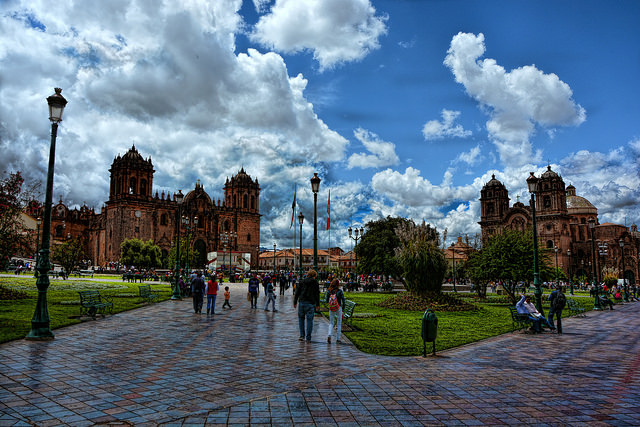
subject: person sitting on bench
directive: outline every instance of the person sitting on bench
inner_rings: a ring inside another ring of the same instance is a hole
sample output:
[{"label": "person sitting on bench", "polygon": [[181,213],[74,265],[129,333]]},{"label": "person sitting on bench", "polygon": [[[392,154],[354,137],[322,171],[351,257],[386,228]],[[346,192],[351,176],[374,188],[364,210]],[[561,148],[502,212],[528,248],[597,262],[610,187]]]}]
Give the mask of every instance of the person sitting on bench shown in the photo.
[{"label": "person sitting on bench", "polygon": [[533,328],[535,332],[542,332],[542,325],[543,321],[552,331],[556,329],[554,325],[550,324],[546,318],[537,310],[535,306],[531,301],[530,295],[525,295],[523,294],[520,300],[516,305],[516,310],[521,314],[527,314],[533,323]]},{"label": "person sitting on bench", "polygon": [[604,306],[609,306],[610,310],[614,310],[613,306],[613,302],[610,300],[606,294],[601,294],[603,295],[599,295],[600,303]]}]

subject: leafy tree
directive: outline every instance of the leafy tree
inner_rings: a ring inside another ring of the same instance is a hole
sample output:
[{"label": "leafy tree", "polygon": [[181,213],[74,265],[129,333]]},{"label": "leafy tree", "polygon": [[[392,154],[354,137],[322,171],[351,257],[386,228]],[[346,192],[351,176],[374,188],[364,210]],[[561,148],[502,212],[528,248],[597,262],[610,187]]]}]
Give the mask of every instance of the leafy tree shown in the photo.
[{"label": "leafy tree", "polygon": [[405,286],[410,293],[420,296],[424,296],[429,293],[440,293],[447,265],[444,255],[439,246],[439,235],[436,229],[427,224],[423,221],[421,225],[417,225],[412,221],[407,221],[396,227],[396,234],[400,241],[400,245],[395,251],[398,262],[402,269]]},{"label": "leafy tree", "polygon": [[397,259],[394,257],[395,249],[400,246],[400,241],[394,230],[401,224],[407,223],[408,219],[387,217],[387,218],[369,222],[366,225],[366,232],[355,247],[354,250],[358,258],[358,271],[378,275],[388,275],[395,278],[400,278],[402,275],[402,271]]},{"label": "leafy tree", "polygon": [[53,251],[52,260],[62,266],[67,275],[71,273],[84,257],[83,242],[79,239],[71,239],[56,246]]},{"label": "leafy tree", "polygon": [[23,190],[24,180],[19,171],[8,175],[0,180],[0,266],[4,267],[8,264],[11,257],[18,254],[33,254],[34,244],[33,239],[21,220],[20,216],[26,201],[35,191],[34,189]]},{"label": "leafy tree", "polygon": [[134,238],[124,240],[121,244],[121,249],[120,262],[125,265],[133,265],[139,268],[154,268],[161,265],[161,250],[152,240],[144,241]]},{"label": "leafy tree", "polygon": [[[522,281],[528,284],[533,280],[533,237],[531,229],[524,233],[517,230],[506,230],[489,238],[480,251],[472,255],[468,263],[468,275],[476,286],[478,294],[482,297],[486,296],[486,285],[490,282],[500,282],[506,291],[511,301],[515,304],[518,298],[516,297],[518,281]],[[539,250],[539,264],[541,273],[551,270],[550,274],[555,277],[553,269],[549,267],[549,252],[545,250]]]},{"label": "leafy tree", "polygon": [[[180,265],[181,269],[186,268],[187,264],[187,237],[181,237],[180,242]],[[166,267],[173,270],[175,268],[176,256],[176,241],[174,240],[170,249],[169,253],[167,257],[167,263]],[[188,255],[190,268],[194,267],[195,263],[195,260],[199,259],[199,251],[193,248],[189,248]],[[189,238],[189,243],[193,243],[193,238]]]}]

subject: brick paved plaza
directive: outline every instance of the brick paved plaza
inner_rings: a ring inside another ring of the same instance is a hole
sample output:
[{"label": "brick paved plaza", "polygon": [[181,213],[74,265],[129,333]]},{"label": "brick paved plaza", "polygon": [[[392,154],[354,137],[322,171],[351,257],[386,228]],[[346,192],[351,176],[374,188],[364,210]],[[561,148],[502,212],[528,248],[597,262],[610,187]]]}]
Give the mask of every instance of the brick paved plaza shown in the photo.
[{"label": "brick paved plaza", "polygon": [[438,425],[537,424],[574,425],[640,425],[640,346],[638,336],[640,321],[637,302],[617,306],[615,311],[592,312],[585,318],[570,318],[563,321],[565,335],[512,333],[440,353],[435,357],[385,357],[363,354],[347,342],[341,345],[326,343],[326,321],[317,318],[312,344],[297,341],[297,320],[289,295],[277,299],[279,313],[251,310],[244,296],[245,285],[233,285],[232,310],[222,311],[212,318],[193,314],[190,300],[166,302],[56,330],[54,342],[16,341],[0,345],[0,425],[45,425],[142,424],[199,425],[401,425],[405,426]]}]

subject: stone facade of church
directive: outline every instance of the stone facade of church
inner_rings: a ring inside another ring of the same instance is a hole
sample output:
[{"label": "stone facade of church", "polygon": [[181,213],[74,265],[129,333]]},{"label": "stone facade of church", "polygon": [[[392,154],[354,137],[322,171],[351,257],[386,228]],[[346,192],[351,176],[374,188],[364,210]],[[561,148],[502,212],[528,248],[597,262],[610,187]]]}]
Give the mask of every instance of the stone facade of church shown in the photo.
[{"label": "stone facade of church", "polygon": [[145,241],[151,240],[161,248],[163,257],[167,256],[176,236],[177,224],[181,220],[181,240],[189,233],[189,249],[198,251],[199,255],[193,268],[205,268],[207,252],[228,251],[251,254],[251,266],[257,267],[257,256],[260,239],[259,186],[257,179],[253,180],[243,169],[225,182],[224,189],[224,200],[212,200],[198,181],[195,188],[185,194],[181,206],[176,201],[176,194],[153,192],[154,167],[150,158],[144,159],[134,146],[123,156],[118,155],[111,164],[109,198],[99,214],[86,206],[71,210],[61,201],[52,208],[52,244],[71,238],[83,238],[87,257],[94,266],[103,266],[120,261],[120,244],[127,238],[137,238]]},{"label": "stone facade of church", "polygon": [[[640,276],[638,255],[640,251],[640,235],[635,224],[628,228],[621,224],[599,223],[597,208],[586,199],[576,195],[576,188],[570,184],[566,189],[563,179],[549,167],[539,178],[537,191],[535,195],[537,231],[539,247],[550,249],[552,256],[552,263],[554,267],[557,253],[558,265],[567,275],[591,277],[593,239],[589,227],[589,220],[593,219],[595,223],[594,234],[596,246],[596,270],[601,278],[604,270],[618,271],[622,279],[622,251],[624,247],[624,274],[630,283],[635,283]],[[523,231],[532,226],[531,207],[518,201],[510,207],[507,188],[493,176],[491,180],[485,184],[481,191],[481,227],[483,240],[505,229],[515,229]]]}]

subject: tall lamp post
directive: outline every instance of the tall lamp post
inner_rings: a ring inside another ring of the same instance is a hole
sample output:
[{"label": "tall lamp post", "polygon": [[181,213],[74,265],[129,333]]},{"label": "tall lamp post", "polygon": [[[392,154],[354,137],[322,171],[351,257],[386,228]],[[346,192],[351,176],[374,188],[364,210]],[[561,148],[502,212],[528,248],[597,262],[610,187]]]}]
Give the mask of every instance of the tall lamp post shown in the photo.
[{"label": "tall lamp post", "polygon": [[555,258],[555,265],[556,263],[555,270],[555,275],[556,289],[558,289],[558,254],[559,248],[556,246],[554,246]]},{"label": "tall lamp post", "polygon": [[275,276],[276,272],[276,243],[274,243],[273,246],[274,250],[273,261],[273,273]]},{"label": "tall lamp post", "polygon": [[453,267],[452,271],[453,281],[453,289],[454,293],[457,293],[456,285],[455,270],[455,247],[456,246],[452,245],[452,255]]},{"label": "tall lamp post", "polygon": [[298,219],[300,227],[300,236],[299,257],[299,267],[298,282],[301,280],[302,276],[302,228],[304,220],[304,216],[301,211],[298,216]]},{"label": "tall lamp post", "polygon": [[568,267],[569,277],[570,291],[571,295],[574,295],[574,288],[572,278],[572,269],[571,256],[572,254],[570,248],[569,250],[568,248],[567,253],[569,259],[569,263]]},{"label": "tall lamp post", "polygon": [[36,268],[34,268],[34,277],[36,278],[38,277],[38,273],[37,264],[38,266],[39,253],[38,249],[40,240],[40,226],[42,222],[41,218],[39,217],[38,216],[36,220],[37,228],[36,250],[36,252],[35,262]]},{"label": "tall lamp post", "polygon": [[55,94],[48,97],[47,101],[49,108],[49,119],[52,123],[50,149],[46,188],[42,243],[37,263],[38,277],[36,281],[36,285],[38,290],[38,297],[34,315],[31,322],[32,327],[26,338],[29,340],[49,340],[54,339],[54,335],[50,328],[50,319],[47,306],[47,290],[50,283],[48,274],[50,269],[49,247],[50,245],[51,223],[52,198],[55,158],[55,149],[58,125],[62,119],[62,115],[67,101],[61,94],[61,88],[55,88]]},{"label": "tall lamp post", "polygon": [[[348,229],[348,235],[351,239],[355,241],[354,250],[354,254],[355,252],[355,248],[358,244],[358,240],[362,238],[364,231],[363,227],[359,228],[361,229],[355,228],[355,230],[353,230],[350,226]],[[357,280],[357,264],[358,262],[357,255],[356,253],[355,261],[354,270],[355,268],[356,282]],[[354,235],[351,234],[353,233]]]},{"label": "tall lamp post", "polygon": [[187,236],[186,259],[186,263],[185,261],[187,274],[189,274],[189,268],[190,270],[189,261],[189,255],[190,237],[191,231],[198,223],[198,218],[199,217],[195,216],[193,221],[190,225],[190,221],[188,217],[185,217],[182,219],[185,225],[185,229],[187,230]]},{"label": "tall lamp post", "polygon": [[599,283],[596,274],[596,254],[595,231],[595,219],[588,219],[588,227],[590,231],[592,247],[592,282],[594,285],[595,297],[594,306],[594,310],[601,310],[601,306],[599,296]]},{"label": "tall lamp post", "polygon": [[314,175],[311,179],[311,184],[314,195],[314,220],[313,255],[313,267],[316,272],[318,268],[317,245],[317,194],[319,190],[319,187],[321,180],[315,172]]},{"label": "tall lamp post", "polygon": [[527,178],[527,182],[528,188],[531,194],[530,204],[532,212],[532,220],[534,252],[534,281],[533,281],[535,289],[534,293],[536,298],[536,307],[539,312],[544,315],[542,304],[542,293],[539,269],[538,258],[537,224],[536,221],[536,207],[535,192],[537,191],[538,179],[533,172],[530,172],[530,177]]},{"label": "tall lamp post", "polygon": [[625,240],[621,239],[619,241],[619,245],[621,249],[622,263],[622,272],[623,286],[625,295],[624,298],[625,302],[629,302],[629,296],[626,279],[625,274],[625,269],[624,248],[624,241]]},{"label": "tall lamp post", "polygon": [[[220,234],[220,240],[224,247],[228,248],[229,256],[228,270],[229,280],[231,280],[231,261],[233,240],[237,238],[237,234],[234,232],[227,231]],[[259,255],[259,245],[257,249]],[[224,258],[223,263],[224,265]],[[223,253],[224,256],[224,250]]]},{"label": "tall lamp post", "polygon": [[180,189],[175,195],[175,199],[177,203],[178,207],[177,216],[178,217],[176,233],[176,253],[175,272],[174,277],[175,283],[173,293],[171,299],[174,300],[181,300],[181,292],[179,284],[180,274],[180,238],[181,230],[180,232],[181,216],[181,208],[182,202],[184,197]]}]

